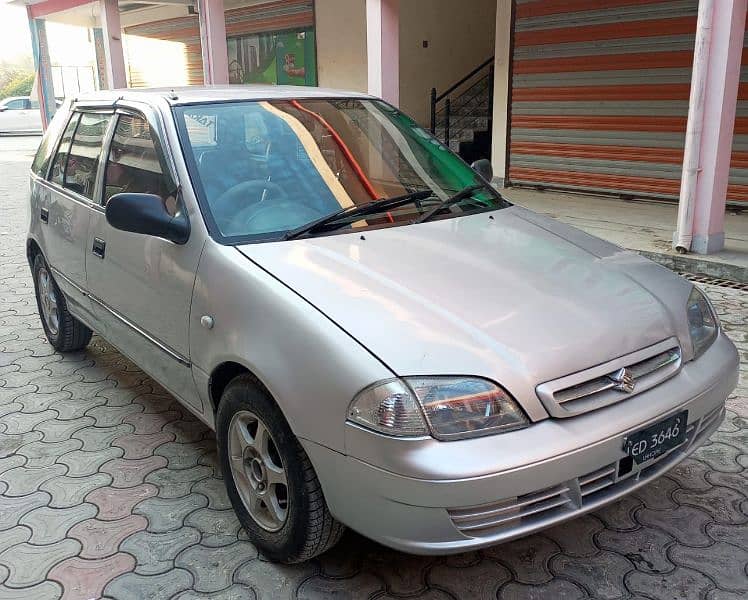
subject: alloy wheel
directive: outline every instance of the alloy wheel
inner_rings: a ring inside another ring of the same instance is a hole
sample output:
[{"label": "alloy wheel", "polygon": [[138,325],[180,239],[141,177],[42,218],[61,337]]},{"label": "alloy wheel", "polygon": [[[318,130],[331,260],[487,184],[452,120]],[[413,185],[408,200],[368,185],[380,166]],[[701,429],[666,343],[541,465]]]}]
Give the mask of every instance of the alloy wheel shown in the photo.
[{"label": "alloy wheel", "polygon": [[57,336],[59,331],[59,317],[58,304],[54,285],[47,269],[43,267],[38,270],[38,282],[40,303],[43,317],[49,331],[52,336]]},{"label": "alloy wheel", "polygon": [[265,423],[256,415],[249,411],[239,411],[233,416],[229,426],[229,455],[232,475],[238,492],[248,512],[258,525],[269,532],[275,532],[282,528],[288,518],[288,484],[286,471],[274,441]]}]

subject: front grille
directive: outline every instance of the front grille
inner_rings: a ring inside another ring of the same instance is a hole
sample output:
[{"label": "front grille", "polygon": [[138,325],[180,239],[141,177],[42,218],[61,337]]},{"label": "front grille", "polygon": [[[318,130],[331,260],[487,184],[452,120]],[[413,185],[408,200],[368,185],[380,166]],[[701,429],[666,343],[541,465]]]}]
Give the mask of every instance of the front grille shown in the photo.
[{"label": "front grille", "polygon": [[[681,351],[675,339],[670,339],[651,347],[597,366],[541,385],[537,387],[537,394],[550,414],[555,417],[568,417],[613,404],[654,387],[677,373],[681,365]],[[621,382],[624,374],[633,382],[633,389],[625,389]]]},{"label": "front grille", "polygon": [[551,524],[562,518],[594,508],[659,475],[673,466],[688,454],[690,449],[704,440],[707,431],[724,413],[724,407],[718,407],[687,428],[685,442],[678,447],[637,469],[630,470],[619,476],[619,462],[612,463],[571,480],[530,493],[484,505],[448,509],[448,513],[455,527],[469,537],[489,537],[506,532],[507,538],[525,534]]}]

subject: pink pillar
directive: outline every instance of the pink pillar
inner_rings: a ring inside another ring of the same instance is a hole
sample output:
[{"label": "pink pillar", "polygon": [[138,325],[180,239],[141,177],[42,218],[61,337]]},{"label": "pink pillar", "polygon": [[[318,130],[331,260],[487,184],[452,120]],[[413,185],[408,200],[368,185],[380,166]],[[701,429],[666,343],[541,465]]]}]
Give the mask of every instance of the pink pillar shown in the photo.
[{"label": "pink pillar", "polygon": [[400,0],[366,0],[367,38],[368,73],[368,90],[370,94],[380,97],[396,106],[399,104],[399,12]]},{"label": "pink pillar", "polygon": [[103,42],[106,64],[107,83],[109,89],[126,88],[127,82],[122,40],[118,0],[100,0],[100,12],[103,37]]},{"label": "pink pillar", "polygon": [[224,4],[223,0],[198,0],[197,4],[199,13],[200,30],[204,80],[204,84],[229,84],[227,41],[225,23]]},{"label": "pink pillar", "polygon": [[703,122],[701,138],[699,168],[696,185],[691,250],[696,253],[707,254],[720,251],[724,246],[724,218],[740,72],[748,0],[716,0],[714,4],[710,47],[708,60]]}]

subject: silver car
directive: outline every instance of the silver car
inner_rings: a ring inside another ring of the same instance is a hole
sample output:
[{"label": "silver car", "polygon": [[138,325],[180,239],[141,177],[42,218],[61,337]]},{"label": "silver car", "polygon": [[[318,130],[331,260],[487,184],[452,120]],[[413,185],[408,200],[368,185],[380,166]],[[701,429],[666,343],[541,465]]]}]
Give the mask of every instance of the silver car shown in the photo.
[{"label": "silver car", "polygon": [[81,97],[59,109],[32,165],[28,250],[43,327],[50,342],[60,353],[82,349],[96,330],[140,366],[216,432],[220,462],[231,502],[253,542],[272,560],[301,562],[335,545],[346,526],[388,546],[417,554],[447,554],[483,547],[528,534],[607,504],[667,471],[706,441],[724,417],[725,400],[737,383],[738,356],[706,297],[694,285],[636,254],[509,203],[490,184],[490,164],[480,160],[472,169],[404,114],[374,97],[321,89],[273,87],[218,87],[165,90],[122,90]]},{"label": "silver car", "polygon": [[42,123],[39,102],[35,99],[28,97],[16,97],[7,97],[0,101],[0,134],[38,134],[42,133]]}]

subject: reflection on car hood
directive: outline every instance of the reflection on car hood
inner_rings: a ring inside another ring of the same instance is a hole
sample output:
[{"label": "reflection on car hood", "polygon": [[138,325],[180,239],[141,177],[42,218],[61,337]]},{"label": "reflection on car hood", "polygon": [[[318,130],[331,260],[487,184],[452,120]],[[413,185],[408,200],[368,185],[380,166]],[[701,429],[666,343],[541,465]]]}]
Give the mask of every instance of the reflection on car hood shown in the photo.
[{"label": "reflection on car hood", "polygon": [[691,284],[653,263],[573,228],[516,206],[503,210],[421,224],[276,243],[244,245],[239,250],[315,306],[366,347],[398,375],[437,374],[464,374],[486,376],[501,383],[520,400],[534,401],[536,385],[651,345],[671,336],[687,337],[681,322]]}]

